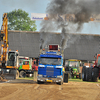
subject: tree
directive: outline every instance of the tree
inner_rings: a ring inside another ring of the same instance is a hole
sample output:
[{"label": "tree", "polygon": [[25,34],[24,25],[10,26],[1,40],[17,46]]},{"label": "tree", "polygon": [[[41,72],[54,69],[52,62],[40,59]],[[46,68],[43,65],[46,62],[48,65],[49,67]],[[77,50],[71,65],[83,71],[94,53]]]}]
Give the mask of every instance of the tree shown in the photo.
[{"label": "tree", "polygon": [[15,10],[11,12],[7,13],[8,21],[8,30],[16,30],[29,31],[36,31],[36,26],[35,21],[31,21],[30,17],[27,16],[30,15],[26,12],[20,9],[16,10]]}]

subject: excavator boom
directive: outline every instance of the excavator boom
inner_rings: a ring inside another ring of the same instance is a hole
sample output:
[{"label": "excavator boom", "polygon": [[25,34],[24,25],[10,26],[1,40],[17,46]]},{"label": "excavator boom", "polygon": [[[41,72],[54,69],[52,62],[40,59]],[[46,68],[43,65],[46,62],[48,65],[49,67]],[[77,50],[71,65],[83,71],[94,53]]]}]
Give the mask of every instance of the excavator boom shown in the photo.
[{"label": "excavator boom", "polygon": [[7,24],[8,20],[7,17],[7,13],[4,13],[3,16],[3,23],[1,29],[1,36],[0,34],[1,38],[1,56],[0,63],[1,61],[1,66],[4,67],[6,66],[7,59],[8,45],[8,29]]}]

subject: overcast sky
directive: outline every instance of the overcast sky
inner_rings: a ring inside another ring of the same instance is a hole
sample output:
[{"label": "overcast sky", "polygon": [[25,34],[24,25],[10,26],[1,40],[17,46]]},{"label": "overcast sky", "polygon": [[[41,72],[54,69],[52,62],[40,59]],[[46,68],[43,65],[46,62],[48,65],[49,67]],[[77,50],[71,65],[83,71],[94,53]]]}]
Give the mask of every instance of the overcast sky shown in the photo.
[{"label": "overcast sky", "polygon": [[[21,9],[29,13],[29,17],[31,18],[31,13],[45,13],[46,9],[47,6],[50,1],[51,0],[0,0],[0,27],[2,24],[2,18],[3,14],[11,11],[17,9]],[[89,24],[85,23],[83,28],[81,32],[81,33],[94,34],[99,34],[100,32],[100,23],[98,22],[94,22],[96,23],[92,22],[87,23]],[[40,25],[41,21],[36,21],[37,29],[37,31],[39,31],[41,27]]]}]

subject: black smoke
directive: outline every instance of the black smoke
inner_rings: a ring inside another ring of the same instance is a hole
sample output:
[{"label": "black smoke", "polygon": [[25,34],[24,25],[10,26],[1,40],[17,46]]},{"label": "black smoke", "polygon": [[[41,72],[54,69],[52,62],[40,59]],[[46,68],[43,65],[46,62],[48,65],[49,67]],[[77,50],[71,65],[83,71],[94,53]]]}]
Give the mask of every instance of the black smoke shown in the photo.
[{"label": "black smoke", "polygon": [[[42,27],[40,31],[50,32],[54,31],[58,31],[60,28],[61,32],[62,39],[61,41],[61,45],[62,49],[65,49],[67,45],[67,43],[69,39],[74,40],[72,39],[71,38],[71,34],[70,36],[71,31],[74,31],[74,33],[78,31],[81,31],[82,28],[84,23],[88,23],[90,21],[90,17],[93,15],[98,15],[100,12],[100,0],[50,0],[52,1],[48,4],[47,8],[46,13],[48,13],[50,17],[50,20],[48,21],[43,21],[41,25],[42,25]],[[63,20],[60,18],[57,19],[57,15],[65,15],[68,14],[73,14],[75,17],[76,18],[72,21],[67,21]],[[44,42],[45,44],[45,40],[44,38]]]}]

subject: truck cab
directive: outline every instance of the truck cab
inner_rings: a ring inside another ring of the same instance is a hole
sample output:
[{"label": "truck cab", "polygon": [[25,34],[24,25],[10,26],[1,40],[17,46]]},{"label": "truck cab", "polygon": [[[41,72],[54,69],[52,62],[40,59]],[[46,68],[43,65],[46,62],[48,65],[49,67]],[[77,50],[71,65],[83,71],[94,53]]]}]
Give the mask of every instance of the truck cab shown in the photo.
[{"label": "truck cab", "polygon": [[18,62],[19,57],[19,53],[16,49],[16,51],[9,51],[8,54],[7,67],[9,68],[11,66],[16,66],[16,70],[17,69],[19,65],[19,60]]},{"label": "truck cab", "polygon": [[37,81],[38,83],[45,82],[55,82],[61,84],[63,83],[63,58],[62,54],[58,51],[58,47],[59,49],[58,45],[49,45],[49,50],[45,52],[40,54],[39,59],[38,74]]},{"label": "truck cab", "polygon": [[23,58],[23,60],[21,57],[20,61],[21,61],[18,69],[19,73],[19,77],[24,78],[27,76],[28,77],[32,77],[33,73],[32,67],[31,60],[27,60]]}]

